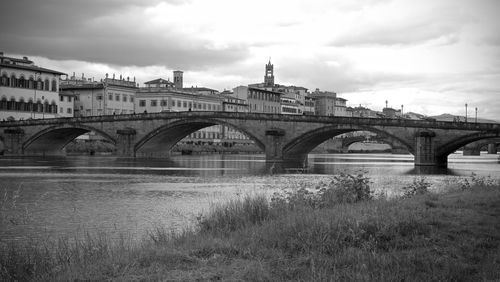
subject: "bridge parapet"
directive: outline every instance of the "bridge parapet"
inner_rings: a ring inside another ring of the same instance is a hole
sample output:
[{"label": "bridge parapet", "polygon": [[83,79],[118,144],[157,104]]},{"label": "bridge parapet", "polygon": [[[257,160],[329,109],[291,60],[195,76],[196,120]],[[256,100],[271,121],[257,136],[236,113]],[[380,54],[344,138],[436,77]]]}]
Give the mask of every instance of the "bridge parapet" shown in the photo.
[{"label": "bridge parapet", "polygon": [[[169,149],[184,137],[202,128],[214,125],[230,126],[243,132],[253,140],[266,152],[266,159],[270,161],[303,160],[312,149],[326,140],[340,134],[355,131],[368,131],[376,133],[392,144],[399,144],[398,148],[405,147],[415,156],[415,166],[446,165],[446,158],[449,153],[471,142],[500,135],[500,124],[464,123],[437,121],[319,116],[310,116],[252,113],[212,112],[193,111],[195,112],[174,112],[68,118],[44,119],[0,122],[0,136],[9,152],[16,154],[25,154],[28,148],[32,151],[52,153],[80,134],[90,131],[94,131],[104,136],[117,146],[117,154],[125,156],[136,156],[140,153],[150,156],[155,155],[167,155]],[[157,153],[161,148],[162,154]]]}]

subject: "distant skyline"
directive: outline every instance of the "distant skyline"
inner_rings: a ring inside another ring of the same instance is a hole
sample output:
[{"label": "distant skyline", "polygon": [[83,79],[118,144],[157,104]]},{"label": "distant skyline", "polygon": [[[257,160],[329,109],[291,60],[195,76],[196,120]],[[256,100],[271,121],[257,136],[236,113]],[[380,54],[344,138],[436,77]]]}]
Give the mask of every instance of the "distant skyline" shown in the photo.
[{"label": "distant skyline", "polygon": [[465,103],[468,103],[468,115],[472,117],[478,107],[478,117],[500,121],[500,18],[497,14],[500,9],[500,0],[433,0],[414,1],[392,0],[311,0],[305,1],[235,0],[116,0],[106,1],[46,0],[42,1],[2,0],[2,16],[0,20],[0,49],[5,55],[17,57],[27,56],[40,66],[97,79],[104,78],[105,74],[135,78],[139,84],[159,77],[172,80],[172,70],[184,70],[184,85],[189,86],[202,86],[222,90],[263,81],[265,65],[271,57],[276,83],[337,92],[352,106],[360,105],[381,111],[387,100],[390,107],[429,115],[448,114],[465,116]]}]

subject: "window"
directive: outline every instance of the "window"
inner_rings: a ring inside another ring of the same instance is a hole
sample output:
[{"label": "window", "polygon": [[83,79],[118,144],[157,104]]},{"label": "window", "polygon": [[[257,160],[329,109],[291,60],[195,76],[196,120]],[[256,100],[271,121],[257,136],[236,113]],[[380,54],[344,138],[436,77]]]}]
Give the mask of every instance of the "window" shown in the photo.
[{"label": "window", "polygon": [[181,107],[181,102],[179,99],[177,102],[177,107]]},{"label": "window", "polygon": [[113,100],[113,94],[109,94],[108,96],[108,100],[111,101]]},{"label": "window", "polygon": [[115,101],[120,101],[120,94],[116,94],[115,97]]},{"label": "window", "polygon": [[185,101],[183,101],[183,107],[186,108],[187,106],[187,102]]},{"label": "window", "polygon": [[70,114],[72,113],[72,109],[71,108],[67,108],[67,113]]},{"label": "window", "polygon": [[127,95],[123,95],[123,96],[122,99],[123,97],[123,102],[127,102]]},{"label": "window", "polygon": [[152,107],[156,107],[157,105],[157,100],[151,100],[151,105]]},{"label": "window", "polygon": [[134,100],[134,97],[131,96],[130,98],[130,102],[132,102],[133,104]]},{"label": "window", "polygon": [[25,88],[26,81],[25,81],[24,77],[21,76],[18,81],[18,83],[17,87],[24,88]]},{"label": "window", "polygon": [[72,97],[70,96],[68,96],[68,102],[72,102]]},{"label": "window", "polygon": [[146,105],[146,101],[144,100],[139,100],[139,106],[141,107],[145,107]]},{"label": "window", "polygon": [[59,107],[59,112],[62,113],[64,112],[62,107]]},{"label": "window", "polygon": [[49,79],[45,79],[44,85],[44,89],[45,91],[49,91],[50,83],[49,84]]},{"label": "window", "polygon": [[102,100],[103,96],[101,95],[97,95],[96,98],[96,100]]},{"label": "window", "polygon": [[57,92],[57,84],[56,80],[52,80],[52,84],[51,91]]},{"label": "window", "polygon": [[64,96],[61,95],[60,98],[60,102],[63,102],[64,100]]},{"label": "window", "polygon": [[0,86],[1,85],[2,86],[10,86],[9,79],[7,75],[8,74],[4,74],[2,77]]},{"label": "window", "polygon": [[167,101],[165,100],[161,100],[161,106],[163,107],[167,106]]}]

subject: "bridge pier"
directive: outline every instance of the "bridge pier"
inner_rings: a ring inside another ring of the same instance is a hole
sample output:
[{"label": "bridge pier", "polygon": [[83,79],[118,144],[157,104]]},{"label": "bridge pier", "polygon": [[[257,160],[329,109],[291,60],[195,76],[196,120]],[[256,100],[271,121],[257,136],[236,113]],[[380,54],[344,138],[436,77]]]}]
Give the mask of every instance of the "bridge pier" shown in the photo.
[{"label": "bridge pier", "polygon": [[436,156],[436,148],[434,140],[436,133],[429,131],[421,131],[416,134],[415,139],[416,148],[415,153],[414,162],[415,166],[424,166],[443,167],[447,167],[447,156]]},{"label": "bridge pier", "polygon": [[116,132],[118,136],[116,149],[117,147],[117,156],[124,157],[135,157],[134,144],[135,144],[136,130],[131,128],[124,128],[126,129],[121,129],[116,131]]},{"label": "bridge pier", "polygon": [[271,129],[265,131],[266,141],[265,151],[266,157],[266,162],[283,162],[283,155],[284,139],[285,131],[281,129]]},{"label": "bridge pier", "polygon": [[497,154],[497,144],[495,143],[492,143],[488,144],[488,154]]},{"label": "bridge pier", "polygon": [[3,139],[4,147],[4,155],[16,155],[20,156],[24,154],[22,146],[24,135],[25,134],[23,129],[17,128],[9,128],[4,130],[4,141]]},{"label": "bridge pier", "polygon": [[285,131],[281,129],[270,129],[265,131],[266,141],[265,147],[266,161],[267,165],[266,166],[271,173],[281,172],[289,168],[294,168],[294,169],[307,167],[307,154],[300,154],[291,156],[287,156],[283,155],[283,150],[285,143]]}]

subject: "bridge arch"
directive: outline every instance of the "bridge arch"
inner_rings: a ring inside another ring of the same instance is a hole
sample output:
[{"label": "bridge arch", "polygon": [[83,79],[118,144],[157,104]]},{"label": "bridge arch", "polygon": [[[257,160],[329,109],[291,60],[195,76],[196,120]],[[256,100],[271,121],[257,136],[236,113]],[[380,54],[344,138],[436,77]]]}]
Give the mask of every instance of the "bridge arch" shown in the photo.
[{"label": "bridge arch", "polygon": [[414,146],[405,140],[383,130],[373,127],[355,126],[340,124],[333,125],[327,126],[312,130],[302,135],[297,137],[286,144],[283,149],[283,156],[288,159],[298,160],[299,159],[305,159],[309,152],[320,144],[329,139],[338,135],[350,132],[359,131],[367,131],[375,133],[392,143],[402,144],[410,153],[414,154]]},{"label": "bridge arch", "polygon": [[80,124],[76,125],[70,124],[61,124],[63,125],[51,126],[39,131],[26,140],[22,145],[23,152],[29,154],[57,155],[62,153],[61,151],[66,145],[77,137],[88,132],[93,131],[104,137],[114,145],[116,145],[116,139],[107,133],[96,128]]},{"label": "bridge arch", "polygon": [[487,132],[478,132],[480,133],[475,133],[457,138],[454,139],[444,145],[436,149],[436,155],[443,158],[454,152],[464,146],[471,143],[482,140],[491,140],[495,139],[499,140],[500,136],[498,132],[497,133]]},{"label": "bridge arch", "polygon": [[[230,127],[242,132],[248,136],[261,150],[265,150],[264,142],[257,137],[253,133],[248,130],[243,129],[237,125],[221,120],[208,118],[204,119],[198,118],[195,119],[192,118],[188,119],[183,119],[155,128],[137,142],[134,147],[134,153],[137,157],[143,155],[148,156],[153,154],[159,156],[164,155],[168,155],[168,153],[174,145],[190,134],[204,128],[217,125]],[[163,153],[158,153],[160,151]]]}]

